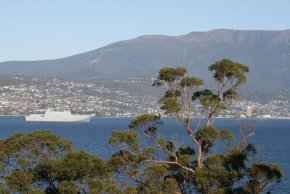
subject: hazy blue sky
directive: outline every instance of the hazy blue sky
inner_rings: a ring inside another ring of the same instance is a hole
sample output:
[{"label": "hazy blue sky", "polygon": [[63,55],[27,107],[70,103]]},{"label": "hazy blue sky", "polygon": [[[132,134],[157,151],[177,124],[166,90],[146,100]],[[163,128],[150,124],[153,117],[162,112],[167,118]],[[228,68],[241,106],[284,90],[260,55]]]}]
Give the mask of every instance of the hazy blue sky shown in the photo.
[{"label": "hazy blue sky", "polygon": [[150,34],[179,35],[188,33],[192,31],[204,31],[223,28],[234,29],[278,30],[290,28],[290,0],[142,0],[40,0],[0,0],[0,61],[15,60],[25,60],[48,59],[63,57],[99,48],[113,42],[126,39],[130,39],[141,35]]}]

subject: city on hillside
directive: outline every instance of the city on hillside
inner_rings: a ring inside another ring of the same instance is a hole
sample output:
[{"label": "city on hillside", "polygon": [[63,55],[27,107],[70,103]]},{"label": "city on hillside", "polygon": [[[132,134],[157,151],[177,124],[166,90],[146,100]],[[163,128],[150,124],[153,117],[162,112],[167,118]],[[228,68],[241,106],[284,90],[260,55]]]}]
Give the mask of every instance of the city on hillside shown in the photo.
[{"label": "city on hillside", "polygon": [[[39,113],[44,112],[47,108],[64,109],[68,109],[75,113],[81,114],[94,113],[98,116],[103,117],[130,117],[145,113],[158,114],[162,114],[156,107],[159,107],[158,100],[161,94],[153,90],[147,90],[141,91],[140,88],[151,87],[152,79],[133,78],[121,80],[119,79],[102,82],[95,81],[89,82],[73,81],[51,78],[28,77],[20,76],[9,76],[9,81],[3,81],[0,87],[0,115],[26,115],[32,113]],[[281,94],[275,99],[270,100],[266,102],[258,102],[247,100],[241,100],[231,106],[232,107],[221,114],[221,117],[232,118],[290,118],[290,103],[287,98]],[[197,103],[193,116],[199,116],[199,106]]]}]

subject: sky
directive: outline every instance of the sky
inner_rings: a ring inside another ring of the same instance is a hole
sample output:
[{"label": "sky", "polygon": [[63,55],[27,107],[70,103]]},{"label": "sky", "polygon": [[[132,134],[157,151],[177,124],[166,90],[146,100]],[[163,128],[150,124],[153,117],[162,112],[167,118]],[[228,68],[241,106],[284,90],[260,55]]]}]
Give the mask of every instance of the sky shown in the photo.
[{"label": "sky", "polygon": [[279,30],[290,29],[290,0],[142,0],[30,0],[0,0],[0,61],[21,60],[35,60],[60,58],[93,50],[117,41],[131,39],[143,35],[153,35],[158,34],[175,36],[185,34],[194,31],[206,31],[216,29],[261,30]]}]

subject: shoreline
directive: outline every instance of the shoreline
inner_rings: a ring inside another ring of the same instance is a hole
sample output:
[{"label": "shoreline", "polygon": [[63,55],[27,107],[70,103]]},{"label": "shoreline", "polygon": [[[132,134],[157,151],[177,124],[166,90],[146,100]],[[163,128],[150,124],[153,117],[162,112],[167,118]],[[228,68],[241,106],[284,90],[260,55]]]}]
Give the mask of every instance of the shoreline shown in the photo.
[{"label": "shoreline", "polygon": [[[290,116],[289,118],[283,117],[264,118],[245,118],[229,117],[218,117],[215,119],[240,119],[245,120],[243,119],[258,120],[290,120]],[[117,117],[103,117],[95,116],[91,119],[119,119],[132,118],[132,119],[136,117],[137,116],[133,116],[125,117],[127,116],[121,117],[123,116]],[[25,117],[25,115],[0,115],[0,117]],[[192,119],[200,119],[197,117],[192,117]],[[171,118],[169,117],[161,117],[162,119],[167,118]],[[207,118],[203,118],[201,119],[205,119]]]}]

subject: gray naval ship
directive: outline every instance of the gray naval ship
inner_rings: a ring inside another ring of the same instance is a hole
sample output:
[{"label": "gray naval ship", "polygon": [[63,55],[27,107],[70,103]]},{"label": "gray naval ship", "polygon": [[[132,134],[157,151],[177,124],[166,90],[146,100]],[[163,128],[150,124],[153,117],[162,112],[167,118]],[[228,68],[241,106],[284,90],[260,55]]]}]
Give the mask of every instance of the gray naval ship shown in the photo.
[{"label": "gray naval ship", "polygon": [[56,122],[88,122],[96,115],[94,114],[85,114],[87,115],[72,114],[71,111],[65,110],[67,111],[55,111],[54,109],[50,108],[46,110],[44,114],[34,114],[26,115],[25,117],[25,121],[33,121]]}]

